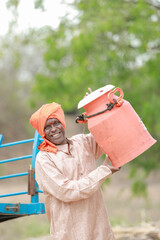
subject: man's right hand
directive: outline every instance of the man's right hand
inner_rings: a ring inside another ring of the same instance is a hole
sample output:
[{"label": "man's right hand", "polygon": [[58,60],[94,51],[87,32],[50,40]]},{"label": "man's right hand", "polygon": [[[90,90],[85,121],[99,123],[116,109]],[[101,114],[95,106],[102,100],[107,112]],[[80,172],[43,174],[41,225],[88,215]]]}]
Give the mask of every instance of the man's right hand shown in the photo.
[{"label": "man's right hand", "polygon": [[120,170],[122,168],[120,167],[115,167],[109,164],[108,163],[109,159],[108,156],[107,156],[103,164],[109,168],[111,170],[112,174]]}]

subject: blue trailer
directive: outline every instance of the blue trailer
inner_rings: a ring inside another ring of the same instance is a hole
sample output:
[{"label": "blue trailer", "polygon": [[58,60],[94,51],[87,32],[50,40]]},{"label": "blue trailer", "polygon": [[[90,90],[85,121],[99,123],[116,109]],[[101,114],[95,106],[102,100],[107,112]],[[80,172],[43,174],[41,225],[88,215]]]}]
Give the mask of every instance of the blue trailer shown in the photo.
[{"label": "blue trailer", "polygon": [[[3,139],[3,135],[0,134],[0,148],[8,147],[26,143],[33,142],[33,145],[32,154],[8,159],[0,160],[0,164],[3,164],[16,161],[28,159],[30,158],[31,160],[31,166],[28,172],[17,173],[9,175],[1,176],[0,175],[0,180],[4,180],[7,179],[20,177],[24,176],[28,176],[28,191],[18,192],[3,194],[0,195],[0,222],[2,222],[16,218],[24,216],[27,216],[35,214],[44,214],[45,212],[45,208],[44,203],[39,202],[39,193],[43,193],[39,188],[37,183],[35,179],[35,164],[36,156],[38,152],[38,146],[43,139],[40,136],[36,130],[34,138],[3,144],[2,143]],[[30,195],[31,199],[29,203],[3,203],[3,198],[8,197],[10,197],[19,195],[23,195],[25,194]]]}]

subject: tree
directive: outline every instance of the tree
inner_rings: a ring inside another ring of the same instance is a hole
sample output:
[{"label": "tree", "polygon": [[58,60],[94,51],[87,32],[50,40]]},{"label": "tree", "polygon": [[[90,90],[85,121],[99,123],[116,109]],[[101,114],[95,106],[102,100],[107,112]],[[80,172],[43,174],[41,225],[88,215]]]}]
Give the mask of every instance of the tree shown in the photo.
[{"label": "tree", "polygon": [[[110,83],[123,89],[125,94],[125,99],[129,101],[138,113],[153,136],[158,140],[160,135],[160,114],[158,110],[160,106],[160,72],[159,68],[160,52],[160,26],[159,22],[160,14],[159,8],[154,2],[129,0],[124,1],[100,0],[76,0],[72,3],[79,13],[76,20],[71,22],[65,18],[61,21],[60,27],[56,30],[50,30],[49,36],[45,39],[46,51],[44,55],[44,69],[37,74],[35,78],[34,92],[44,101],[55,101],[60,102],[66,112],[71,112],[76,110],[78,101],[83,98],[85,92],[89,86],[94,90],[105,85]],[[147,176],[151,170],[159,168],[158,154],[159,152],[158,143],[146,154],[144,154],[132,163],[137,168],[132,168],[131,175],[138,179],[133,188],[140,193],[145,191],[144,178],[138,176]],[[138,173],[143,169],[143,174]]]},{"label": "tree", "polygon": [[[41,103],[55,101],[60,102],[66,112],[77,112],[77,104],[89,87],[94,90],[105,85],[110,83],[123,89],[125,95],[125,99],[129,101],[142,119],[150,132],[155,139],[159,140],[160,134],[160,114],[158,110],[160,103],[159,99],[160,83],[159,65],[160,55],[160,26],[159,22],[160,14],[160,5],[158,0],[144,0],[140,1],[134,0],[119,0],[115,1],[109,0],[75,0],[71,1],[62,1],[71,3],[73,8],[77,10],[77,17],[71,21],[66,16],[62,18],[58,29],[47,28],[45,38],[41,38],[41,43],[44,50],[44,63],[35,75],[34,84],[32,91],[32,107]],[[137,179],[133,186],[133,190],[140,193],[145,193],[145,179],[151,170],[159,169],[160,165],[158,160],[159,150],[158,144],[155,144],[149,151],[138,158],[137,161],[132,161],[130,165],[136,165],[131,170],[131,177],[136,177]],[[35,6],[43,8],[43,0],[38,0]],[[11,5],[19,2],[10,0]]]},{"label": "tree", "polygon": [[[27,130],[28,122],[28,118],[31,114],[31,110],[29,104],[28,104],[31,86],[33,77],[41,65],[42,63],[42,48],[37,42],[38,37],[38,33],[36,30],[36,36],[34,31],[32,30],[25,34],[21,34],[21,35],[9,33],[1,37],[0,48],[0,76],[1,82],[0,93],[2,101],[0,103],[0,108],[1,112],[0,119],[1,134],[9,141],[25,137],[28,132]],[[43,35],[41,31],[41,36]]]}]

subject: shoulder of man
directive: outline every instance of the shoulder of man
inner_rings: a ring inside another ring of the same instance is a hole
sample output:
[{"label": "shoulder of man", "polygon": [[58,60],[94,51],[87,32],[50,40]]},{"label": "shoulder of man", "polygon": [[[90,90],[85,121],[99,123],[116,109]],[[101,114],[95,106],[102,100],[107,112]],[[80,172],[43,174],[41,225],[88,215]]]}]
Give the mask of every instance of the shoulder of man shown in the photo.
[{"label": "shoulder of man", "polygon": [[77,134],[69,138],[68,139],[72,141],[81,141],[87,139],[91,137],[92,139],[92,137],[91,133],[87,133],[89,134]]},{"label": "shoulder of man", "polygon": [[53,158],[57,158],[56,154],[50,152],[44,151],[40,151],[37,153],[36,160],[37,161],[41,161],[42,160],[43,161],[45,159],[52,159],[53,161]]}]

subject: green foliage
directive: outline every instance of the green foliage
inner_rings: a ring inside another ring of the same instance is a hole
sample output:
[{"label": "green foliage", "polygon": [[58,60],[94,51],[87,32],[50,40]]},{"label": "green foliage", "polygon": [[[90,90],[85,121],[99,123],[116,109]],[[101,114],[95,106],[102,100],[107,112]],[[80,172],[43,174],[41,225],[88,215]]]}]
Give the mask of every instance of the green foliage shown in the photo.
[{"label": "green foliage", "polygon": [[[111,83],[122,88],[125,93],[125,97],[133,106],[155,137],[159,138],[158,132],[160,128],[159,113],[154,106],[158,109],[160,103],[159,98],[160,85],[159,62],[160,58],[159,49],[160,39],[159,10],[150,5],[145,1],[104,1],[91,0],[89,1],[75,1],[75,5],[81,13],[78,26],[62,20],[62,22],[57,31],[51,31],[46,40],[46,51],[44,55],[45,66],[43,70],[37,74],[35,80],[34,93],[37,92],[43,101],[56,101],[61,103],[65,111],[71,111],[75,110],[78,102],[83,96],[88,87],[95,89],[104,85]],[[153,16],[156,16],[157,21],[152,21]]]},{"label": "green foliage", "polygon": [[38,221],[38,217],[35,221],[32,221],[26,225],[25,231],[24,234],[26,237],[34,237],[49,235],[50,230],[48,229],[50,229],[49,224],[46,220],[46,222],[42,222]]},{"label": "green foliage", "polygon": [[133,184],[132,187],[132,191],[135,196],[143,197],[141,196],[147,196],[147,189],[145,181],[136,180]]},{"label": "green foliage", "polygon": [[17,8],[20,1],[21,0],[8,0],[6,3],[7,8],[10,9],[8,8],[13,8],[13,7]]},{"label": "green foliage", "polygon": [[[1,238],[7,240],[11,240],[9,239],[16,240],[18,239],[25,240],[29,238],[44,236],[49,235],[49,228],[50,228],[48,220],[46,215],[31,215],[33,216],[29,216],[20,218],[10,221],[5,222],[1,224]],[[8,230],[9,228],[9,232]]]},{"label": "green foliage", "polygon": [[40,10],[44,11],[43,1],[44,2],[43,0],[36,0],[34,6],[35,4],[35,9],[42,9]]},{"label": "green foliage", "polygon": [[[27,129],[28,123],[28,119],[31,114],[31,110],[29,106],[28,102],[30,91],[31,84],[33,76],[39,67],[42,57],[42,51],[41,53],[42,46],[38,44],[39,40],[41,43],[41,38],[46,33],[41,31],[41,36],[40,36],[38,31],[31,30],[30,30],[27,35],[21,34],[22,35],[14,34],[10,32],[4,36],[1,36],[0,47],[0,82],[1,80],[0,94],[2,101],[0,101],[0,110],[1,108],[0,122],[1,134],[3,134],[7,141],[14,141],[17,139],[25,138],[28,134]],[[9,125],[7,119],[13,119]],[[35,56],[35,60],[33,60],[33,56]]]},{"label": "green foliage", "polygon": [[[151,21],[151,15],[160,13],[156,9],[152,8],[146,1],[139,2],[125,1],[80,1],[75,5],[83,14],[79,17],[80,23],[75,26],[70,23],[62,21],[61,25],[57,31],[51,31],[46,41],[46,51],[44,56],[45,66],[43,70],[37,75],[35,88],[46,101],[50,101],[54,99],[62,102],[63,106],[66,111],[71,111],[76,108],[77,101],[81,99],[88,86],[90,86],[95,89],[104,85],[110,82],[123,88],[126,92],[134,86],[133,95],[139,94],[144,81],[154,82],[151,78],[145,72],[145,68],[142,72],[141,67],[136,66],[137,57],[143,57],[143,54],[148,54],[147,58],[149,54],[154,53],[153,49],[148,49],[152,42],[159,38],[159,23]],[[157,63],[157,52],[154,57]],[[149,89],[147,85],[144,90]],[[128,95],[133,94],[128,91]],[[78,94],[81,89],[82,93]],[[158,73],[154,74],[158,77]],[[131,100],[134,104],[134,99]],[[73,97],[67,97],[68,95]]]},{"label": "green foliage", "polygon": [[[158,110],[160,107],[160,70],[159,66],[160,56],[160,11],[155,2],[145,0],[139,1],[129,0],[125,1],[99,0],[81,0],[77,1],[75,0],[72,5],[79,11],[78,21],[71,22],[66,18],[62,19],[60,26],[56,31],[51,29],[44,43],[46,50],[44,56],[44,65],[36,75],[33,90],[33,96],[32,100],[35,105],[37,101],[48,102],[54,101],[60,102],[66,112],[71,112],[76,110],[78,101],[83,98],[89,86],[94,90],[109,83],[122,88],[125,95],[125,99],[130,102],[154,138],[159,140],[160,136],[160,113]],[[160,165],[158,157],[159,153],[159,146],[157,144],[148,151],[131,163],[132,167],[143,169],[148,173],[152,170],[158,169]],[[136,192],[145,192],[145,188],[142,180],[138,180],[142,183],[136,182],[132,189]]]},{"label": "green foliage", "polygon": [[[141,163],[140,161],[139,167],[137,163],[137,167],[132,167],[130,170],[130,176],[129,174],[130,179],[134,179],[133,183],[132,184],[132,188],[131,186],[132,190],[133,196],[143,197],[147,197],[147,191],[146,178],[151,170],[152,169],[152,165],[149,169],[145,167],[144,168],[140,167]],[[150,162],[151,164],[151,161],[147,161]]]}]

